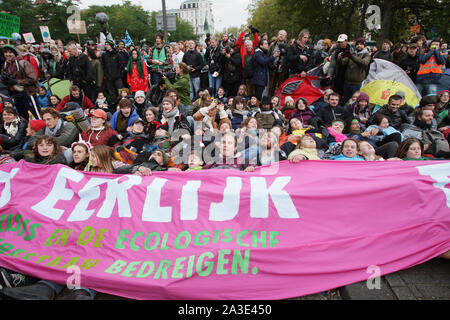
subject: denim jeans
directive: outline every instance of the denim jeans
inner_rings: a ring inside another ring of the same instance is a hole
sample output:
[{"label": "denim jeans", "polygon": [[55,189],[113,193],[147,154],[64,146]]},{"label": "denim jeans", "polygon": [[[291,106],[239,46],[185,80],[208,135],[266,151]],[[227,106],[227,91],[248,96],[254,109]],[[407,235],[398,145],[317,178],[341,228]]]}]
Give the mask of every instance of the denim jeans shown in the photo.
[{"label": "denim jeans", "polygon": [[438,91],[438,84],[427,84],[417,83],[416,86],[418,90],[422,96],[433,95],[437,95]]},{"label": "denim jeans", "polygon": [[352,97],[355,92],[361,89],[361,85],[345,84],[344,85],[344,103],[347,103]]},{"label": "denim jeans", "polygon": [[197,97],[199,89],[200,89],[200,77],[195,77],[197,78],[190,78],[190,96],[191,100],[194,100],[195,97]]},{"label": "denim jeans", "polygon": [[218,93],[218,88],[221,86],[222,82],[222,75],[216,76],[218,77],[213,77],[213,74],[209,72],[208,71],[209,83],[209,87],[214,89],[214,94],[216,98]]},{"label": "denim jeans", "polygon": [[[38,282],[41,283],[42,283],[48,286],[54,290],[57,296],[58,295],[59,295],[65,287],[64,285],[58,284],[54,282],[45,280],[42,280]],[[94,299],[97,293],[97,292],[93,290],[87,288],[81,287],[80,289],[85,291],[89,293],[91,295]]]}]

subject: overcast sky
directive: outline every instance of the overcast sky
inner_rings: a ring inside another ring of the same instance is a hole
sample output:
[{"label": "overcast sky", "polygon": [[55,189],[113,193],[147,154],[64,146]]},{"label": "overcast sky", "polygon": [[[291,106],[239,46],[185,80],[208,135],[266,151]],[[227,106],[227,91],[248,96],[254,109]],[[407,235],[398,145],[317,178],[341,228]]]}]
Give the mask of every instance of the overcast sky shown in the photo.
[{"label": "overcast sky", "polygon": [[[213,8],[213,14],[215,21],[215,30],[221,32],[224,28],[234,26],[240,26],[247,23],[248,15],[247,7],[249,3],[249,0],[212,0]],[[152,11],[157,11],[162,10],[162,0],[156,0],[144,1],[142,0],[131,0],[132,4],[141,5],[145,10]],[[81,8],[85,9],[92,5],[104,5],[121,4],[122,0],[81,0]],[[166,9],[178,9],[183,0],[166,0]]]}]

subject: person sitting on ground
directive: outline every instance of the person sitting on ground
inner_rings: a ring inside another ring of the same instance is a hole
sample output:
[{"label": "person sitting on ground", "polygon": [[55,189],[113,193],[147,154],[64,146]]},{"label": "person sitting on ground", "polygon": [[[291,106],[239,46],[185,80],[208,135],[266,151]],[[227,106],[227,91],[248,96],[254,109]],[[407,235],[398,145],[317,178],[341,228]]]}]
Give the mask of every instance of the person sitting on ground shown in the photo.
[{"label": "person sitting on ground", "polygon": [[79,87],[75,85],[74,85],[70,87],[70,94],[63,98],[63,99],[56,108],[57,112],[65,109],[67,103],[70,102],[74,102],[78,104],[84,110],[87,115],[90,109],[95,107],[91,100],[85,95],[81,93],[81,91]]},{"label": "person sitting on ground", "polygon": [[17,149],[21,149],[25,141],[26,135],[26,129],[29,123],[24,119],[20,117],[15,109],[10,107],[5,107],[1,114],[2,116],[0,122],[0,144],[4,152],[8,153]]},{"label": "person sitting on ground", "polygon": [[73,161],[68,165],[73,169],[79,171],[87,171],[88,167],[90,154],[90,150],[93,146],[89,146],[86,142],[82,141],[80,141],[72,144],[72,153]]},{"label": "person sitting on ground", "polygon": [[233,103],[231,107],[226,111],[228,115],[231,120],[231,122],[233,130],[237,130],[241,125],[243,120],[250,116],[250,113],[245,101],[241,96],[238,96],[233,99]]},{"label": "person sitting on ground", "polygon": [[138,119],[139,117],[136,110],[133,106],[131,100],[125,98],[119,101],[119,110],[116,111],[112,117],[110,123],[112,128],[120,134],[126,133],[129,129],[134,120]]},{"label": "person sitting on ground", "polygon": [[115,138],[118,134],[111,126],[107,120],[106,112],[100,109],[97,109],[92,111],[90,115],[90,126],[88,130],[82,132],[81,135],[82,140],[87,142],[90,146],[105,145],[111,146],[114,144]]},{"label": "person sitting on ground", "polygon": [[52,136],[42,135],[44,136],[38,136],[34,143],[32,153],[26,155],[24,158],[25,161],[38,164],[52,165],[53,164],[61,164],[68,165],[62,149],[56,138]]},{"label": "person sitting on ground", "polygon": [[358,152],[358,143],[356,140],[352,139],[347,139],[342,143],[341,150],[341,154],[340,154],[336,156],[332,156],[331,155],[330,160],[338,160],[357,161],[364,161],[365,159],[357,154]]},{"label": "person sitting on ground", "polygon": [[291,163],[297,163],[303,160],[321,160],[323,156],[323,151],[317,149],[315,140],[309,135],[307,134],[301,137],[299,142],[297,145],[296,149],[289,154],[288,159]]},{"label": "person sitting on ground", "polygon": [[71,122],[66,121],[62,120],[58,111],[52,108],[46,108],[41,111],[41,119],[45,122],[46,126],[29,139],[29,144],[33,145],[35,140],[39,136],[45,135],[49,135],[55,137],[59,144],[63,147],[70,148],[71,144],[77,140],[79,132],[75,125]]}]

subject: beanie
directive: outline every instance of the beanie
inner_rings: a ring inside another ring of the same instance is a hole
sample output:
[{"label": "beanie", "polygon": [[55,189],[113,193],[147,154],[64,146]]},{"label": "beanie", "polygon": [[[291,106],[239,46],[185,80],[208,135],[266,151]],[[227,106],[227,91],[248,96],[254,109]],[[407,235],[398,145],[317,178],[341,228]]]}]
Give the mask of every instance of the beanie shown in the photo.
[{"label": "beanie", "polygon": [[287,96],[285,99],[285,103],[286,105],[289,101],[290,102],[294,103],[294,99],[290,96]]},{"label": "beanie", "polygon": [[32,129],[37,132],[41,130],[45,127],[45,122],[42,120],[30,120],[29,123]]},{"label": "beanie", "polygon": [[367,93],[363,92],[361,92],[356,100],[356,102],[358,102],[364,100],[368,102],[369,104],[370,100],[370,99]]},{"label": "beanie", "polygon": [[423,107],[429,104],[436,104],[437,101],[436,96],[425,96],[424,98],[423,96],[420,102],[420,107]]}]

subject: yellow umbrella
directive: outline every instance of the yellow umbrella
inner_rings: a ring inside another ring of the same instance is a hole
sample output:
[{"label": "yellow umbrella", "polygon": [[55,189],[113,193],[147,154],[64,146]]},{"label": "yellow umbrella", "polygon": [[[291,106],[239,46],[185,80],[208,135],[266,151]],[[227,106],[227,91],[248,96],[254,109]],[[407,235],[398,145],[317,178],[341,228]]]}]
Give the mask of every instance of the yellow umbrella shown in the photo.
[{"label": "yellow umbrella", "polygon": [[374,80],[363,87],[360,91],[367,93],[369,96],[371,104],[376,104],[382,106],[388,103],[389,98],[397,92],[402,91],[406,94],[406,103],[411,106],[415,107],[419,104],[419,100],[413,91],[413,90],[408,87],[402,83],[394,81],[388,80]]}]

